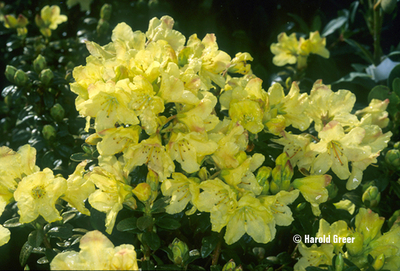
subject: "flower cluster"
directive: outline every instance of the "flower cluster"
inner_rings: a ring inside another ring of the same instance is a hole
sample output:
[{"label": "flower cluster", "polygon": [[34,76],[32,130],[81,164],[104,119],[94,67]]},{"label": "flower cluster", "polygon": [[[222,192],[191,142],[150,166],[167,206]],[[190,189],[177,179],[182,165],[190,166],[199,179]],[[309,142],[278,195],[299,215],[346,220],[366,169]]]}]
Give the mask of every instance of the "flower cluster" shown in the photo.
[{"label": "flower cluster", "polygon": [[[320,81],[316,82],[310,94],[302,93],[295,82],[286,96],[280,84],[274,84],[266,92],[262,87],[262,80],[253,74],[248,63],[253,58],[247,53],[239,53],[233,58],[219,49],[214,34],[208,34],[201,40],[194,34],[187,39],[179,32],[173,29],[174,20],[168,16],[151,19],[147,33],[133,30],[123,22],[113,29],[112,42],[103,47],[91,41],[86,44],[90,54],[86,66],[75,67],[73,74],[76,82],[71,84],[71,90],[77,94],[76,106],[81,115],[87,118],[86,131],[94,131],[85,142],[96,145],[100,155],[100,164],[84,177],[96,185],[96,191],[89,196],[89,203],[95,208],[107,214],[107,231],[111,232],[118,212],[124,204],[135,208],[134,194],[141,201],[152,201],[157,190],[156,184],[161,181],[161,193],[171,198],[166,212],[172,214],[181,212],[191,205],[185,214],[190,215],[196,211],[209,212],[213,231],[219,232],[226,226],[225,240],[229,244],[236,242],[246,232],[257,242],[266,243],[274,238],[277,225],[289,225],[293,219],[289,205],[301,194],[312,206],[314,214],[319,215],[319,204],[328,200],[327,186],[333,177],[324,174],[330,169],[341,179],[348,179],[348,189],[354,189],[361,180],[363,169],[373,163],[390,138],[390,133],[382,134],[381,128],[386,122],[381,118],[387,108],[374,101],[370,104],[371,110],[365,109],[354,115],[350,113],[356,97],[346,89],[334,92]],[[265,158],[263,154],[246,152],[251,136],[263,132],[270,133],[281,137],[274,141],[284,145],[284,153],[278,158],[274,169],[263,166]],[[149,181],[131,191],[130,172],[145,164],[156,181]],[[302,41],[302,52],[313,52],[328,56],[326,49],[322,49],[325,41],[315,32],[310,40]],[[285,128],[289,126],[305,131],[313,121],[318,136],[286,133]],[[295,165],[308,176],[291,181]],[[215,110],[218,102],[227,115],[221,118]]]},{"label": "flower cluster", "polygon": [[296,33],[292,33],[292,34],[288,36],[284,32],[278,35],[278,43],[274,43],[270,45],[271,52],[275,55],[273,59],[273,63],[277,66],[283,66],[287,64],[293,64],[297,63],[297,67],[299,70],[305,68],[307,65],[307,59],[310,53],[317,54],[325,58],[329,58],[330,52],[325,48],[326,42],[326,38],[321,38],[319,32],[315,31],[310,33],[310,38],[305,40],[302,36],[297,40]]},{"label": "flower cluster", "polygon": [[[385,220],[384,218],[368,209],[361,208],[355,218],[355,229],[350,229],[345,221],[341,220],[335,222],[330,225],[325,219],[320,219],[319,230],[316,237],[329,237],[330,243],[324,243],[319,246],[315,244],[308,248],[304,243],[300,243],[299,250],[302,256],[294,267],[295,271],[303,271],[309,266],[317,266],[331,263],[334,256],[341,254],[363,270],[371,266],[376,270],[398,270],[400,267],[400,249],[399,245],[400,229],[398,222],[394,223],[388,232],[381,234],[381,228]],[[334,242],[334,240],[342,240],[351,238],[352,242],[345,243],[341,242]],[[373,262],[368,261],[368,255],[373,256]],[[348,251],[343,252],[344,246]]]},{"label": "flower cluster", "polygon": [[[262,87],[262,80],[254,75],[248,62],[253,58],[247,53],[239,53],[233,58],[219,49],[215,35],[208,34],[200,40],[195,33],[187,40],[181,33],[173,29],[174,20],[166,15],[162,19],[153,18],[146,33],[134,31],[125,23],[117,24],[112,33],[111,42],[103,47],[87,40],[86,45],[90,53],[85,66],[76,67],[72,73],[76,81],[71,84],[71,90],[77,94],[76,108],[87,120],[86,131],[91,133],[86,139],[87,143],[96,146],[99,153],[98,164],[85,171],[88,161],[82,161],[68,179],[56,176],[47,168],[40,171],[35,165],[35,150],[25,145],[16,153],[6,147],[2,147],[1,165],[15,164],[15,171],[2,173],[2,208],[14,199],[18,205],[21,223],[30,223],[40,215],[48,222],[60,220],[60,215],[55,206],[58,199],[63,199],[83,214],[91,215],[84,203],[87,198],[93,208],[106,214],[106,233],[112,233],[119,211],[125,206],[135,210],[138,199],[148,207],[154,203],[160,192],[169,199],[165,212],[172,214],[184,212],[189,216],[197,211],[209,213],[213,231],[219,232],[226,227],[225,242],[232,245],[246,233],[259,243],[267,243],[275,238],[276,226],[289,226],[294,219],[289,207],[301,194],[309,204],[317,217],[320,213],[319,205],[329,199],[327,187],[333,177],[327,174],[330,169],[340,179],[347,180],[347,189],[355,189],[361,181],[363,169],[373,163],[390,138],[391,132],[383,134],[381,128],[387,125],[386,102],[373,100],[369,107],[351,114],[356,97],[346,89],[334,92],[320,81],[316,81],[309,95],[301,92],[297,82],[293,83],[287,96],[281,84],[273,84],[266,92]],[[260,133],[269,133],[285,150],[276,159],[274,168],[265,166],[265,154],[252,150],[252,142]],[[320,48],[324,41],[315,33],[301,48],[305,52],[326,52]],[[133,172],[141,166],[147,167],[147,180],[139,184],[132,181]],[[49,18],[47,26],[50,30],[63,20],[54,9],[41,18]],[[313,122],[315,134],[292,134],[285,129],[290,126],[304,133]],[[295,166],[306,176],[292,180]],[[80,256],[76,253],[60,257],[65,260]],[[87,255],[86,249],[81,242],[82,255]]]}]

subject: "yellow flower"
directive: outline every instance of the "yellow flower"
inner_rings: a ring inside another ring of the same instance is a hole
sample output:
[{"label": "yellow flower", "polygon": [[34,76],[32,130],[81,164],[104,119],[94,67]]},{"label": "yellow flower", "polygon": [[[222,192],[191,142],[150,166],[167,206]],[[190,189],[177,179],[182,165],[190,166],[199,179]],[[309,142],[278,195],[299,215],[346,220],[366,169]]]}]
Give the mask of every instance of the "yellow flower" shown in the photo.
[{"label": "yellow flower", "polygon": [[279,191],[276,195],[270,196],[264,196],[258,197],[263,205],[270,210],[274,217],[276,224],[280,226],[288,226],[292,223],[293,219],[291,209],[286,205],[293,203],[297,198],[299,194],[299,190],[293,190],[289,192],[285,191]]},{"label": "yellow flower", "polygon": [[[342,247],[344,246],[343,239],[344,238],[349,236],[350,232],[348,228],[347,224],[345,221],[341,220],[335,222],[330,225],[326,220],[322,219],[320,219],[319,224],[319,229],[317,233],[316,237],[326,237],[330,236],[331,243],[333,244],[334,250],[336,254],[340,252],[344,253],[343,252]],[[333,239],[337,237],[338,237],[337,242],[333,241],[335,240]]]},{"label": "yellow flower", "polygon": [[[4,245],[5,244],[7,244],[10,239],[10,234],[11,234],[9,230],[6,228],[4,228],[1,224],[0,226],[0,247]],[[1,213],[0,211],[0,215],[1,217]]]},{"label": "yellow flower", "polygon": [[325,187],[329,184],[331,180],[331,176],[327,175],[312,175],[307,177],[296,179],[292,182],[292,186],[300,191],[305,199],[307,201],[311,203],[312,210],[314,215],[319,216],[321,212],[319,208],[319,204],[327,201],[328,197],[328,191]]},{"label": "yellow flower", "polygon": [[244,154],[245,160],[237,168],[231,169],[225,169],[221,172],[221,176],[225,181],[225,182],[241,192],[252,191],[255,195],[259,195],[262,192],[263,188],[259,185],[256,178],[253,173],[255,170],[261,166],[265,159],[263,155],[258,153],[254,153],[252,157],[246,158],[246,155]]},{"label": "yellow flower", "polygon": [[90,215],[89,210],[85,206],[85,201],[91,193],[95,192],[95,187],[93,183],[83,176],[85,170],[85,166],[86,166],[88,162],[86,160],[78,164],[73,174],[70,175],[67,180],[67,189],[62,197],[62,199],[66,201],[74,207],[81,213],[86,215]]},{"label": "yellow flower", "polygon": [[[235,168],[239,166],[240,162],[236,159],[236,155],[241,151],[245,151],[248,144],[248,132],[238,123],[231,125],[232,121],[226,119],[218,125],[212,132],[209,136],[213,140],[218,143],[218,149],[213,153],[212,158],[214,162],[220,169]],[[229,130],[228,127],[232,127]]]},{"label": "yellow flower", "polygon": [[134,145],[138,143],[139,137],[141,130],[140,126],[135,125],[128,127],[121,126],[117,128],[110,128],[102,131],[96,134],[91,135],[90,137],[97,136],[99,136],[103,139],[97,144],[97,148],[99,152],[102,156],[112,155],[116,153],[123,152],[126,148],[132,144]]},{"label": "yellow flower", "polygon": [[273,57],[273,61],[274,65],[279,66],[283,66],[287,64],[295,64],[297,61],[297,56],[298,48],[299,44],[295,33],[293,33],[289,36],[288,37],[286,33],[280,33],[278,36],[278,43],[273,43],[270,47],[271,51],[275,56]]},{"label": "yellow flower", "polygon": [[177,133],[172,133],[171,137],[167,146],[167,153],[170,155],[171,159],[175,160],[181,164],[183,170],[189,173],[193,173],[199,170],[203,159],[206,155],[210,155],[217,149],[218,145],[212,140],[208,140],[206,136],[196,132],[192,132],[187,134]]},{"label": "yellow flower", "polygon": [[128,106],[133,112],[132,113],[139,117],[142,126],[147,134],[151,135],[155,133],[158,127],[157,118],[158,114],[164,111],[164,103],[163,99],[154,95],[156,94],[153,89],[153,87],[149,81],[143,76],[137,76],[133,77],[132,82],[128,79],[118,81],[116,85],[116,89],[122,89],[125,93],[129,93],[131,97]]},{"label": "yellow flower", "polygon": [[95,230],[87,233],[81,238],[79,247],[81,251],[77,252],[73,251],[63,252],[56,255],[50,264],[50,269],[53,270],[139,270],[137,263],[136,254],[134,246],[127,244],[125,244],[115,247],[110,240],[99,231]]},{"label": "yellow flower", "polygon": [[139,144],[130,146],[124,154],[124,158],[126,162],[125,169],[128,171],[130,171],[137,166],[140,166],[147,163],[148,168],[152,170],[157,173],[161,181],[162,181],[169,177],[175,169],[175,165],[170,157],[167,153],[162,143],[159,135],[154,135],[149,138],[140,142]]},{"label": "yellow flower", "polygon": [[132,196],[132,187],[126,183],[128,183],[128,174],[123,169],[123,165],[117,160],[115,156],[109,156],[107,157],[100,157],[99,166],[94,168],[93,171],[84,176],[88,179],[87,180],[95,184],[99,189],[95,190],[89,197],[89,202],[91,206],[101,212],[106,213],[106,219],[105,224],[107,233],[111,234],[113,229],[118,212],[123,208],[123,204],[125,204],[132,208],[136,208],[136,202]]},{"label": "yellow flower", "polygon": [[248,194],[239,199],[237,208],[232,214],[226,227],[226,232],[224,238],[228,245],[235,243],[246,233],[253,238],[253,240],[259,243],[267,243],[274,239],[276,233],[274,216],[272,214],[260,201],[251,194]]},{"label": "yellow flower", "polygon": [[95,118],[95,127],[96,131],[102,131],[102,130],[114,127],[116,123],[121,123],[135,125],[139,123],[135,113],[128,105],[132,97],[130,93],[123,89],[116,87],[114,81],[109,81],[105,83],[101,81],[97,81],[96,83],[92,84],[88,87],[89,99],[80,103],[77,107],[77,110],[83,115]]},{"label": "yellow flower", "polygon": [[17,152],[15,152],[11,149],[5,146],[0,147],[0,214],[2,213],[6,205],[11,201],[13,197],[13,193],[17,187],[18,182],[20,182],[22,178],[35,172],[40,170],[35,164],[36,160],[36,150],[27,144],[22,146],[21,146]]},{"label": "yellow flower", "polygon": [[331,265],[333,256],[334,258],[333,249],[334,249],[332,244],[323,244],[318,247],[315,243],[310,247],[308,247],[301,242],[298,247],[300,252],[302,256],[299,260],[294,266],[294,271],[306,271],[307,266],[312,266],[317,267],[324,264]]},{"label": "yellow flower", "polygon": [[46,168],[42,171],[33,173],[22,179],[14,193],[14,197],[17,203],[19,209],[18,212],[20,215],[20,223],[28,223],[34,221],[40,214],[47,222],[52,222],[63,219],[55,207],[55,204],[58,199],[67,189],[67,184],[65,179],[61,177],[54,177],[53,173],[50,169]]},{"label": "yellow flower", "polygon": [[285,97],[283,87],[278,83],[273,84],[268,90],[269,102],[269,111],[264,112],[264,122],[268,121],[278,115],[282,115],[285,119],[285,125],[286,127],[290,125],[302,131],[306,130],[309,126],[311,122],[311,118],[306,115],[305,110],[309,104],[308,98],[306,93],[300,94],[300,90],[296,82],[293,82],[289,92]]},{"label": "yellow flower", "polygon": [[309,55],[310,53],[317,54],[325,58],[329,58],[330,54],[328,50],[325,48],[326,44],[326,38],[321,38],[319,33],[320,32],[316,31],[315,32],[311,32],[310,35],[309,39],[305,40],[304,38],[300,38],[300,47],[299,45],[300,50],[299,50],[301,55]]},{"label": "yellow flower", "polygon": [[309,106],[305,109],[307,113],[315,122],[315,130],[319,132],[331,121],[334,120],[340,122],[343,127],[353,126],[359,123],[356,116],[351,113],[356,100],[355,95],[350,91],[342,89],[336,92],[332,91],[329,86],[322,84],[322,80],[317,80],[314,84],[309,96]]},{"label": "yellow flower", "polygon": [[[311,166],[311,174],[324,174],[330,169],[342,180],[349,178],[351,174],[349,170],[348,163],[361,161],[369,158],[371,154],[371,150],[370,146],[366,146],[360,145],[365,135],[365,129],[358,127],[353,128],[349,133],[345,134],[342,126],[336,121],[330,121],[318,135],[321,140],[317,143],[310,143],[310,150],[314,152],[317,155]],[[360,178],[357,183],[357,186],[361,180]]]},{"label": "yellow flower", "polygon": [[388,124],[389,122],[388,113],[386,109],[389,103],[389,99],[387,99],[383,101],[376,99],[372,99],[369,105],[365,108],[361,110],[357,110],[354,114],[361,117],[360,124],[360,125],[371,124],[377,125],[381,128],[385,128]]},{"label": "yellow flower", "polygon": [[172,179],[167,179],[162,182],[161,186],[161,190],[164,196],[171,196],[169,204],[166,208],[166,212],[170,214],[175,214],[183,211],[186,206],[189,202],[192,202],[194,198],[196,198],[199,192],[199,180],[196,178],[188,178],[181,173],[172,173]]},{"label": "yellow flower", "polygon": [[177,31],[172,29],[174,24],[174,19],[169,16],[164,16],[159,19],[158,18],[154,18],[150,20],[148,30],[146,33],[147,39],[148,37],[149,42],[155,42],[159,40],[163,40],[167,41],[176,52],[180,51],[183,47],[186,39],[184,35]]},{"label": "yellow flower", "polygon": [[49,37],[51,36],[51,30],[55,30],[58,26],[60,24],[67,21],[67,16],[65,15],[60,15],[60,7],[56,5],[50,6],[46,5],[46,6],[42,8],[41,13],[36,15],[35,21],[40,30],[44,36]]},{"label": "yellow flower", "polygon": [[249,100],[239,101],[240,102],[231,103],[229,110],[229,115],[233,122],[239,122],[245,129],[254,134],[261,132],[263,130],[264,126],[262,122],[263,116],[263,110],[257,102]]}]

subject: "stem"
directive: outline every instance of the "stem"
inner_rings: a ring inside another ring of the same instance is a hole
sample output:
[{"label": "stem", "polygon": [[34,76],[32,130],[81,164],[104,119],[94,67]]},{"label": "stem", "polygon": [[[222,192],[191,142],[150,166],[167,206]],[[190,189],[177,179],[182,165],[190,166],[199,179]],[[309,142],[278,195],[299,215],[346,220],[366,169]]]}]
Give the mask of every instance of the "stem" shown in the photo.
[{"label": "stem", "polygon": [[219,257],[221,252],[222,239],[223,235],[222,232],[223,231],[219,232],[218,241],[217,245],[214,251],[212,258],[212,265],[217,265]]},{"label": "stem", "polygon": [[380,40],[382,24],[382,14],[379,3],[380,3],[380,0],[376,0],[374,4],[375,4],[373,10],[373,31],[374,49],[374,53],[373,58],[374,56],[374,62],[375,66],[379,64],[381,59],[382,51],[380,44]]}]

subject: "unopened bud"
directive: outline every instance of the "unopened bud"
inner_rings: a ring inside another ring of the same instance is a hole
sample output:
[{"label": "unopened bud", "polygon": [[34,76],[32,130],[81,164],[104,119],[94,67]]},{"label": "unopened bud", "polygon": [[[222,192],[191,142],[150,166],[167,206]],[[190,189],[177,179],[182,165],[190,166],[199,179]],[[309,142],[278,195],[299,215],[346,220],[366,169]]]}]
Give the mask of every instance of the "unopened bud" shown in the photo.
[{"label": "unopened bud", "polygon": [[395,8],[397,4],[397,0],[382,0],[381,2],[381,6],[383,10],[385,13],[389,13],[393,12],[393,11]]},{"label": "unopened bud", "polygon": [[19,15],[17,21],[17,26],[18,28],[22,28],[27,27],[25,26],[29,23],[27,18],[24,15],[20,14]]},{"label": "unopened bud", "polygon": [[269,180],[268,180],[271,175],[271,173],[272,169],[270,167],[262,166],[263,167],[259,168],[256,176],[257,181],[259,185],[263,187],[261,194],[266,195],[269,193]]},{"label": "unopened bud", "polygon": [[272,176],[272,180],[270,183],[270,190],[272,194],[275,194],[282,190],[286,190],[287,191],[290,187],[290,182],[293,175],[293,170],[288,156],[285,151],[284,153],[283,153],[277,157],[276,161],[276,165],[271,174]]},{"label": "unopened bud", "polygon": [[113,7],[109,4],[104,4],[101,9],[100,14],[100,18],[104,20],[109,21],[111,16],[112,8]]},{"label": "unopened bud", "polygon": [[10,83],[15,83],[14,80],[15,75],[17,71],[18,70],[14,67],[10,65],[8,65],[6,66],[5,75],[8,81],[12,82]]},{"label": "unopened bud", "polygon": [[41,55],[39,54],[37,58],[33,61],[33,67],[35,72],[39,74],[42,70],[46,68],[47,64],[45,58]]},{"label": "unopened bud", "polygon": [[55,128],[51,125],[45,125],[42,130],[42,134],[45,139],[49,141],[52,141],[56,136],[56,132]]},{"label": "unopened bud", "polygon": [[108,21],[104,20],[105,19],[100,19],[98,22],[96,30],[99,36],[102,36],[106,34],[109,29],[110,25],[109,25]]},{"label": "unopened bud", "polygon": [[399,170],[400,168],[400,150],[396,149],[392,149],[388,151],[385,156],[385,161],[391,166],[397,170]]},{"label": "unopened bud", "polygon": [[178,265],[183,266],[185,265],[185,263],[189,258],[189,250],[187,244],[184,242],[183,242],[177,238],[174,239],[174,240],[169,246],[172,252],[172,258],[168,255],[171,261]]},{"label": "unopened bud", "polygon": [[375,260],[372,266],[376,271],[381,270],[385,262],[385,256],[383,253],[379,255]]},{"label": "unopened bud", "polygon": [[49,69],[45,69],[40,72],[39,77],[40,81],[46,86],[48,86],[51,82],[53,80],[54,76],[53,72]]},{"label": "unopened bud", "polygon": [[19,69],[20,70],[17,70],[14,76],[14,81],[17,86],[25,86],[29,81],[29,79],[26,73],[23,71]]},{"label": "unopened bud", "polygon": [[65,111],[63,107],[58,103],[57,103],[50,109],[50,113],[54,120],[58,122],[62,121],[64,119]]},{"label": "unopened bud", "polygon": [[332,182],[325,188],[328,190],[328,194],[329,198],[333,199],[334,198],[335,198],[338,192],[338,189],[336,185]]},{"label": "unopened bud", "polygon": [[377,187],[375,186],[371,186],[363,193],[362,198],[363,203],[365,204],[367,208],[371,208],[375,207],[379,204],[381,195]]},{"label": "unopened bud", "polygon": [[18,25],[17,20],[13,15],[5,15],[4,18],[4,26],[7,28],[17,28]]},{"label": "unopened bud", "polygon": [[35,22],[37,26],[41,29],[41,28],[45,28],[46,26],[46,25],[42,18],[38,13],[35,18]]},{"label": "unopened bud", "polygon": [[344,267],[344,261],[343,257],[341,253],[338,253],[340,254],[336,256],[335,263],[335,271],[342,271]]},{"label": "unopened bud", "polygon": [[149,184],[145,183],[140,183],[132,190],[133,194],[142,202],[146,202],[148,200],[151,195],[151,188]]}]

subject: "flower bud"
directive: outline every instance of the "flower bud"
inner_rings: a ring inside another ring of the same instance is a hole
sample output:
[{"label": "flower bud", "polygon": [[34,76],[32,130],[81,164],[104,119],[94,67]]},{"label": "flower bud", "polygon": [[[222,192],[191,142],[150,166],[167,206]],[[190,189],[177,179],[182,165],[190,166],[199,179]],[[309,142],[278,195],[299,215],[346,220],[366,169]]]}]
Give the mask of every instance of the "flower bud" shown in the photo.
[{"label": "flower bud", "polygon": [[15,74],[14,77],[14,81],[17,86],[26,86],[29,81],[29,79],[26,73],[23,71],[19,69],[18,69]]},{"label": "flower bud", "polygon": [[49,69],[45,69],[40,72],[39,77],[40,81],[46,86],[48,86],[51,82],[53,80],[54,76],[53,72]]},{"label": "flower bud", "polygon": [[42,70],[46,68],[47,64],[45,58],[41,55],[39,54],[37,58],[33,61],[33,67],[35,72],[39,74]]},{"label": "flower bud", "polygon": [[42,134],[45,139],[49,141],[52,141],[56,136],[56,132],[55,128],[51,125],[45,125],[42,130]]},{"label": "flower bud", "polygon": [[63,107],[58,103],[57,103],[50,109],[50,113],[53,118],[56,122],[59,122],[63,120],[65,115],[65,111]]},{"label": "flower bud", "polygon": [[172,258],[168,255],[171,261],[178,265],[183,266],[185,265],[185,263],[189,258],[189,250],[187,244],[184,242],[183,242],[177,238],[174,239],[174,240],[169,246],[172,252]]},{"label": "flower bud", "polygon": [[400,149],[400,141],[395,143],[394,144],[394,148],[396,149]]},{"label": "flower bud", "polygon": [[269,193],[269,180],[268,180],[271,175],[271,173],[272,169],[270,167],[262,166],[263,167],[259,168],[256,176],[257,181],[259,185],[263,187],[261,194],[266,195]]},{"label": "flower bud", "polygon": [[239,271],[243,270],[241,266],[239,266],[237,267],[235,262],[234,262],[233,259],[230,260],[223,266],[222,271]]},{"label": "flower bud", "polygon": [[342,271],[344,267],[344,260],[342,254],[343,253],[338,253],[340,254],[336,256],[335,263],[335,271]]},{"label": "flower bud", "polygon": [[330,197],[331,199],[335,198],[338,192],[338,189],[336,185],[332,182],[325,188],[328,190],[329,199]]},{"label": "flower bud", "polygon": [[375,207],[379,204],[381,195],[377,187],[375,186],[370,186],[364,193],[362,196],[362,200],[366,207],[371,208]]},{"label": "flower bud", "polygon": [[204,181],[208,179],[209,179],[210,175],[210,174],[207,169],[206,167],[202,167],[202,169],[201,167],[198,173],[198,177],[202,180],[200,181]]},{"label": "flower bud", "polygon": [[140,183],[132,190],[133,194],[142,202],[146,202],[148,200],[151,195],[151,188],[149,184],[145,183]]},{"label": "flower bud", "polygon": [[383,253],[381,254],[377,257],[376,258],[372,266],[376,271],[381,270],[385,262],[385,256]]},{"label": "flower bud", "polygon": [[[384,12],[390,14],[395,8],[397,4],[397,0],[382,0],[381,2],[381,6]],[[377,268],[376,270],[378,270]]]},{"label": "flower bud", "polygon": [[355,256],[360,254],[363,250],[363,244],[364,240],[363,235],[359,232],[355,232],[351,234],[350,233],[349,237],[354,237],[354,242],[346,243],[346,247],[348,252],[351,256]]},{"label": "flower bud", "polygon": [[101,9],[100,14],[100,18],[107,21],[110,19],[111,14],[112,10],[112,6],[108,4],[104,4]]},{"label": "flower bud", "polygon": [[389,165],[393,167],[397,170],[400,170],[400,150],[396,149],[392,149],[388,151],[385,156],[385,160]]},{"label": "flower bud", "polygon": [[290,186],[290,182],[293,175],[293,170],[288,156],[285,152],[278,156],[276,160],[276,165],[271,174],[272,174],[272,180],[270,183],[270,190],[272,194],[275,194],[282,190],[288,190]]},{"label": "flower bud", "polygon": [[14,67],[10,65],[8,65],[6,66],[5,75],[7,79],[8,80],[12,83],[15,83],[14,80],[15,75],[17,71],[18,70]]},{"label": "flower bud", "polygon": [[4,18],[4,26],[7,28],[16,28],[18,24],[17,21],[17,19],[12,15],[5,15]]},{"label": "flower bud", "polygon": [[100,19],[97,25],[97,26],[96,30],[99,36],[102,36],[106,34],[110,26],[108,22],[109,21],[103,20],[105,19]]},{"label": "flower bud", "polygon": [[17,21],[17,27],[20,28],[25,28],[28,23],[29,23],[27,18],[24,15],[20,14],[19,15]]}]

